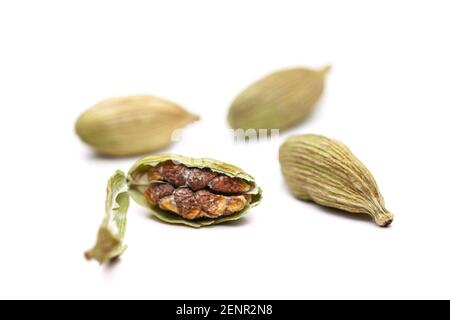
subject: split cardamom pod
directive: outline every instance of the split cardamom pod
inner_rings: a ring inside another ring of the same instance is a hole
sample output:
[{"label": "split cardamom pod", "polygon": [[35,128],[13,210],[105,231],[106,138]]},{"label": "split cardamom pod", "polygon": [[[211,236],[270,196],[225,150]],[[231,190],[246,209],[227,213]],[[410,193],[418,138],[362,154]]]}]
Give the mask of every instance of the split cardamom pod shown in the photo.
[{"label": "split cardamom pod", "polygon": [[99,230],[95,246],[85,254],[88,259],[96,258],[100,263],[108,261],[122,254],[126,247],[122,242],[125,234],[126,216],[130,197],[139,204],[148,209],[159,219],[165,222],[175,224],[181,224],[193,227],[201,227],[240,219],[247,213],[249,209],[259,204],[262,197],[262,190],[256,184],[255,179],[238,167],[215,160],[206,158],[195,159],[178,155],[165,155],[147,156],[137,161],[129,171],[127,177],[122,171],[117,171],[114,176],[109,179],[107,191],[106,214]]},{"label": "split cardamom pod", "polygon": [[229,110],[228,117],[228,121],[231,127],[235,129],[276,129],[283,130],[291,127],[305,120],[312,112],[324,89],[324,78],[331,66],[327,66],[320,70],[314,70],[302,68],[297,68],[279,71],[271,74],[263,78],[251,85],[240,94],[234,101]]},{"label": "split cardamom pod", "polygon": [[76,132],[83,141],[95,149],[98,153],[111,156],[129,156],[159,150],[170,144],[173,131],[182,128],[200,118],[190,113],[180,106],[172,102],[149,95],[135,95],[107,99],[98,103],[80,115],[76,123]]},{"label": "split cardamom pod", "polygon": [[372,175],[359,159],[355,157],[346,145],[340,142],[320,135],[307,134],[289,137],[280,147],[279,158],[284,178],[291,193],[298,198],[304,200],[311,200],[321,205],[340,209],[352,213],[364,213],[370,215],[376,224],[380,226],[388,226],[393,220],[393,216],[385,207],[383,198]]}]

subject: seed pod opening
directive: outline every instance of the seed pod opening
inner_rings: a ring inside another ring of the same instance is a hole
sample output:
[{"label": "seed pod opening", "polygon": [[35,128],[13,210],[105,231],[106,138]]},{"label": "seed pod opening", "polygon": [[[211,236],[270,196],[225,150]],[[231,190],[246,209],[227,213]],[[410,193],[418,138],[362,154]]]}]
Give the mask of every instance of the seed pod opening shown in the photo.
[{"label": "seed pod opening", "polygon": [[80,115],[76,123],[75,129],[80,139],[95,149],[98,153],[111,156],[127,156],[151,152],[162,149],[171,143],[172,133],[199,119],[197,115],[192,114],[180,106],[172,102],[148,95],[137,95],[106,99],[100,102]]},{"label": "seed pod opening", "polygon": [[373,177],[366,167],[352,153],[345,145],[338,141],[319,135],[308,134],[289,137],[280,147],[279,158],[283,175],[289,189],[293,195],[300,199],[313,201],[321,205],[340,209],[352,213],[364,213],[370,215],[376,224],[380,226],[388,226],[393,220],[393,216],[385,207],[383,198]]},{"label": "seed pod opening", "polygon": [[149,156],[138,160],[130,170],[127,176],[121,171],[117,171],[109,180],[107,190],[106,212],[98,233],[96,245],[85,254],[87,259],[95,259],[101,263],[109,261],[121,255],[126,247],[123,243],[125,231],[129,201],[130,196],[138,203],[151,211],[157,218],[168,223],[181,224],[193,227],[201,227],[240,219],[253,207],[260,203],[262,196],[262,190],[256,184],[255,179],[238,167],[211,159],[205,158],[198,159],[175,155],[165,155]]},{"label": "seed pod opening", "polygon": [[297,68],[284,70],[273,73],[263,78],[251,85],[235,98],[229,110],[228,117],[228,121],[231,127],[235,129],[276,129],[283,130],[291,127],[305,120],[312,112],[324,89],[324,78],[331,66],[327,66],[320,70],[316,70],[301,68]]},{"label": "seed pod opening", "polygon": [[211,159],[197,159],[174,155],[149,156],[138,161],[129,172],[130,195],[140,204],[152,210],[156,217],[166,222],[182,224],[197,227],[239,219],[252,207],[259,203],[261,196],[261,189],[257,187],[253,177],[247,174],[237,167]]}]

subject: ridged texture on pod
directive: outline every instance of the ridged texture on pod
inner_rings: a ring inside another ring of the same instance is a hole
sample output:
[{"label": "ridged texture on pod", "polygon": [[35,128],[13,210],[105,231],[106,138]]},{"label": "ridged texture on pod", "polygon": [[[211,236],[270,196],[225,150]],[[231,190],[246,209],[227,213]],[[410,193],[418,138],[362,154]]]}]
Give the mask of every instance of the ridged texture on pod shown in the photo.
[{"label": "ridged texture on pod", "polygon": [[199,117],[190,113],[175,103],[148,95],[137,95],[112,98],[100,102],[83,113],[76,122],[76,132],[83,141],[93,147],[98,153],[113,156],[129,156],[158,150],[163,148],[171,143],[171,137],[174,130],[182,128],[188,124],[199,119]]},{"label": "ridged texture on pod", "polygon": [[345,145],[338,141],[323,136],[310,134],[289,137],[280,148],[279,157],[283,175],[290,191],[299,199],[311,200],[321,205],[340,209],[352,213],[365,213],[370,215],[378,226],[387,226],[393,221],[393,215],[386,210],[383,198],[372,175],[368,170],[352,153]]},{"label": "ridged texture on pod", "polygon": [[[238,167],[212,159],[206,158],[193,158],[170,154],[145,157],[137,161],[130,170],[128,174],[129,192],[132,197],[136,202],[152,211],[156,217],[163,221],[170,223],[187,225],[193,227],[199,227],[231,221],[240,219],[247,213],[249,209],[257,205],[261,201],[262,191],[256,184],[255,179]],[[194,220],[190,220],[160,209],[158,206],[149,204],[144,195],[145,191],[149,185],[148,178],[149,169],[168,161],[183,165],[190,168],[207,169],[229,177],[241,179],[250,185],[251,189],[244,194],[251,196],[250,200],[244,209],[232,215],[222,216],[215,218],[203,218]]]},{"label": "ridged texture on pod", "polygon": [[127,219],[127,213],[129,205],[129,198],[127,180],[125,175],[122,171],[117,171],[109,180],[107,186],[107,196],[105,206],[105,212],[104,217],[97,234],[97,240],[94,246],[89,250],[85,252],[85,257],[89,260],[94,259],[101,263],[107,262],[121,255],[126,249],[126,245],[123,244],[123,239],[125,235]]},{"label": "ridged texture on pod", "polygon": [[303,121],[310,115],[314,108],[323,91],[324,85],[324,78],[330,67],[328,66],[320,70],[315,70],[299,68],[284,70],[273,73],[263,78],[250,86],[246,89],[235,99],[230,108],[228,115],[228,121],[231,127],[237,129],[276,129],[283,130],[293,126]]}]

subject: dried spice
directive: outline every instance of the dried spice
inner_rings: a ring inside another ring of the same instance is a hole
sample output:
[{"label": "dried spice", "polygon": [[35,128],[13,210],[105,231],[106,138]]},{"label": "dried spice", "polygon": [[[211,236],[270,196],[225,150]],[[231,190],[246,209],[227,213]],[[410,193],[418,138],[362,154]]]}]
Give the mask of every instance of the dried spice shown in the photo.
[{"label": "dried spice", "polygon": [[246,193],[252,189],[251,185],[242,179],[227,176],[213,171],[207,168],[190,168],[182,164],[175,164],[171,161],[167,161],[155,167],[150,168],[148,173],[149,181],[149,187],[145,190],[144,195],[150,205],[158,205],[160,209],[173,212],[181,216],[186,219],[191,220],[203,217],[214,218],[221,216],[231,215],[242,210],[251,199]]},{"label": "dried spice", "polygon": [[128,207],[129,196],[139,204],[149,209],[157,218],[168,223],[181,224],[193,227],[201,227],[241,219],[250,209],[260,203],[262,191],[256,184],[254,178],[239,168],[216,160],[205,158],[198,159],[175,155],[158,155],[145,157],[137,161],[129,171],[127,176],[118,170],[108,183],[106,212],[104,220],[99,231],[96,245],[85,254],[88,259],[95,259],[102,263],[110,260],[120,255],[124,250],[123,240],[125,232],[126,214]]},{"label": "dried spice", "polygon": [[393,220],[393,216],[385,207],[383,198],[372,175],[368,170],[351,152],[345,145],[338,141],[323,136],[310,134],[289,137],[280,148],[279,157],[283,175],[290,190],[298,199],[311,200],[321,205],[340,209],[352,213],[364,213],[370,215],[378,226],[388,226]]},{"label": "dried spice", "polygon": [[122,240],[125,234],[126,226],[126,217],[129,205],[128,187],[125,175],[121,171],[117,171],[109,180],[107,186],[107,197],[105,205],[105,214],[97,235],[97,241],[95,246],[84,254],[87,259],[95,259],[101,263],[111,260],[121,255],[126,250],[126,246],[123,244]]},{"label": "dried spice", "polygon": [[155,151],[170,145],[173,132],[199,119],[196,115],[190,113],[175,103],[148,95],[135,95],[108,99],[100,102],[80,115],[76,123],[76,132],[83,141],[95,149],[98,153],[111,156],[127,156]]},{"label": "dried spice", "polygon": [[312,112],[323,91],[324,85],[324,78],[330,68],[331,67],[327,66],[320,70],[316,70],[301,68],[297,68],[279,71],[271,74],[254,83],[246,89],[233,101],[228,114],[228,121],[231,127],[235,129],[276,129],[283,130],[293,126],[305,120]]}]

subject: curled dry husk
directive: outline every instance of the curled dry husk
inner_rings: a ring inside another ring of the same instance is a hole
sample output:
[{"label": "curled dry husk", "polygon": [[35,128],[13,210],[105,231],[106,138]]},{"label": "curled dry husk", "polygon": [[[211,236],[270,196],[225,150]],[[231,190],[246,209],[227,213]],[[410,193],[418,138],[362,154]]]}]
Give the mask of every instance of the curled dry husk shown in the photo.
[{"label": "curled dry husk", "polygon": [[283,175],[290,191],[299,199],[311,200],[321,205],[337,208],[352,213],[362,213],[369,214],[378,226],[388,226],[393,220],[393,215],[386,210],[383,198],[372,175],[359,159],[358,160],[346,146],[340,142],[320,135],[307,134],[289,137],[280,148],[279,157]]},{"label": "curled dry husk", "polygon": [[331,66],[327,66],[319,70],[315,70],[302,68],[297,68],[279,71],[271,74],[261,79],[250,86],[246,89],[233,101],[228,114],[228,121],[231,127],[235,129],[276,129],[283,130],[293,126],[305,120],[312,112],[324,89],[324,78]]},{"label": "curled dry husk", "polygon": [[98,153],[111,156],[127,156],[155,151],[163,148],[170,144],[173,132],[200,118],[175,103],[149,95],[135,95],[107,99],[100,102],[80,115],[76,123],[76,132],[83,141],[95,149]]},{"label": "curled dry husk", "polygon": [[[107,190],[106,213],[98,232],[97,241],[94,247],[85,254],[87,259],[95,259],[102,263],[120,256],[126,248],[123,242],[126,223],[126,215],[128,208],[129,196],[139,204],[148,209],[159,219],[168,223],[185,225],[196,228],[240,219],[247,213],[249,209],[259,204],[262,197],[262,190],[257,186],[254,178],[238,167],[208,158],[191,158],[178,155],[167,154],[144,157],[136,162],[126,175],[119,170],[109,179]],[[148,176],[149,169],[167,161],[171,161],[192,168],[207,169],[229,177],[241,179],[253,187],[246,194],[251,195],[251,199],[243,210],[235,214],[216,218],[200,218],[193,221],[160,209],[157,205],[150,205],[144,196],[144,192],[149,185]]]}]

